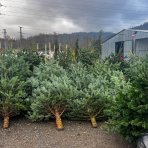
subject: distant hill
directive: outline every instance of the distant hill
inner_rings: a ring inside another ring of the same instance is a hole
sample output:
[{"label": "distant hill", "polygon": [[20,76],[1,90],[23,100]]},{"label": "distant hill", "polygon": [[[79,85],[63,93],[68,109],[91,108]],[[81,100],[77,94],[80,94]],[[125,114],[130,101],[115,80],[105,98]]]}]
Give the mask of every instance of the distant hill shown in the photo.
[{"label": "distant hill", "polygon": [[137,26],[136,26],[130,29],[144,30],[148,30],[148,22],[145,22],[144,24]]},{"label": "distant hill", "polygon": [[[98,32],[78,32],[78,33],[62,34],[58,34],[57,36],[58,42],[62,44],[62,46],[65,46],[66,44],[70,47],[73,48],[75,45],[76,40],[78,39],[79,41],[79,47],[82,48],[88,47],[89,45],[100,37],[100,33]],[[29,44],[27,45],[31,45],[33,43],[39,43],[41,46],[41,48],[44,48],[44,45],[43,45],[46,41],[46,43],[50,42],[53,46],[54,42],[54,38],[56,37],[52,34],[38,34],[40,35],[30,37],[25,41]],[[103,32],[102,31],[101,36],[102,41],[103,41],[114,35],[114,33],[110,32]]]}]

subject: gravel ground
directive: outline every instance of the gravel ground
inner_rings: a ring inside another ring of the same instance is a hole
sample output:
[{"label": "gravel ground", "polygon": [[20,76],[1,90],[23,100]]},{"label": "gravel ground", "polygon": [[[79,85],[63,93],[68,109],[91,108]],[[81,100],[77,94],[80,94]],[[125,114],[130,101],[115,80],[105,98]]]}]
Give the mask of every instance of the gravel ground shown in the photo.
[{"label": "gravel ground", "polygon": [[[65,129],[62,131],[58,131],[55,129],[55,125],[53,121],[36,123],[32,123],[28,121],[29,120],[22,118],[24,119],[13,119],[11,122],[10,128],[5,130],[1,128],[0,129],[0,148],[134,148],[124,140],[118,135],[106,132],[100,128],[96,128],[96,129],[92,128],[89,122],[71,121],[64,121],[64,125]],[[0,119],[0,124],[2,124],[2,122]]]}]

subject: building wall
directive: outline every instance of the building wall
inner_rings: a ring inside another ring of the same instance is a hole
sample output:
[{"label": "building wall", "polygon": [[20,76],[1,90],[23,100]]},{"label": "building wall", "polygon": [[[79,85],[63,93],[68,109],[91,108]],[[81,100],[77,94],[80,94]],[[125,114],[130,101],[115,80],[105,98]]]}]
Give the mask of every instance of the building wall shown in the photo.
[{"label": "building wall", "polygon": [[125,57],[129,56],[132,52],[132,41],[125,41],[124,44],[124,55]]},{"label": "building wall", "polygon": [[141,57],[147,56],[145,55],[148,54],[148,38],[144,38],[146,39],[137,39],[136,42],[136,55],[140,56]]},{"label": "building wall", "polygon": [[147,53],[148,45],[148,40],[144,38],[148,38],[148,33],[146,30],[145,32],[141,31],[136,31],[136,32],[132,30],[124,30],[120,32],[113,37],[102,44],[102,59],[104,59],[104,58],[109,56],[111,53],[115,53],[115,43],[120,41],[124,41],[124,56],[127,56],[132,53],[132,43],[135,39],[136,48],[137,52],[135,51],[137,55],[142,56],[146,53]]}]

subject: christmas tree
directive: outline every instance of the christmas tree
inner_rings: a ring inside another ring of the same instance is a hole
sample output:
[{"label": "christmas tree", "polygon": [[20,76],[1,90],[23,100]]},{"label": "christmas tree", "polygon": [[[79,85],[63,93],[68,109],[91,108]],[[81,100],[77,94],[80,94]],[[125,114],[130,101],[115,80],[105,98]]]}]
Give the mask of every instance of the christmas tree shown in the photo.
[{"label": "christmas tree", "polygon": [[3,127],[4,128],[8,128],[9,126],[9,122],[10,118],[19,114],[21,110],[25,109],[25,102],[26,94],[24,89],[25,83],[25,81],[29,72],[29,67],[27,63],[21,58],[19,58],[14,54],[10,53],[0,54],[0,115],[4,118]]},{"label": "christmas tree", "polygon": [[61,117],[64,112],[69,104],[70,100],[77,95],[76,90],[73,86],[70,79],[68,77],[67,73],[57,62],[53,61],[50,61],[44,64],[42,63],[39,67],[35,69],[34,74],[35,75],[31,78],[32,86],[34,87],[33,94],[33,100],[31,106],[32,111],[30,114],[30,118],[33,120],[44,119],[42,118],[50,117],[52,113],[54,116],[56,120],[57,129],[63,129],[63,125],[62,122]]},{"label": "christmas tree", "polygon": [[113,94],[113,89],[111,89],[111,82],[112,84],[111,78],[112,74],[117,79],[120,74],[121,73],[113,70],[112,70],[110,66],[106,63],[103,64],[99,63],[92,66],[86,67],[81,63],[77,63],[79,64],[73,64],[69,70],[69,74],[73,82],[73,83],[77,88],[79,92],[78,97],[74,99],[71,103],[71,107],[69,115],[70,117],[89,118],[91,121],[93,127],[97,127],[96,117],[97,118],[99,118],[104,116],[104,109],[106,108],[108,97],[112,92]]}]

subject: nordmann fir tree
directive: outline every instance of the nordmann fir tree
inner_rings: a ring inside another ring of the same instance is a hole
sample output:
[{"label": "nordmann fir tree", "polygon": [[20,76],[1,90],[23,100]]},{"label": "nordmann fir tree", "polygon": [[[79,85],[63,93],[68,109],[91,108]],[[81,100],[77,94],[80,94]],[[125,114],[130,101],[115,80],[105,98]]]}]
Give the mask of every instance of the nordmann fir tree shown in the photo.
[{"label": "nordmann fir tree", "polygon": [[110,107],[107,112],[109,116],[109,124],[111,127],[111,129],[113,129],[118,132],[122,135],[128,140],[134,142],[136,142],[137,139],[148,131],[148,79],[148,57],[144,59],[143,58],[133,57],[129,63],[129,67],[125,70],[127,82],[123,81],[118,81],[117,79],[113,78],[113,83],[115,86],[114,91],[115,89],[115,100],[110,102]]},{"label": "nordmann fir tree", "polygon": [[10,118],[19,114],[20,114],[20,111],[25,109],[25,102],[26,94],[24,89],[25,83],[26,80],[29,74],[30,73],[28,64],[22,59],[24,58],[19,58],[15,55],[17,54],[7,53],[5,53],[0,55],[0,116],[2,116],[4,120],[3,121],[3,128],[8,128],[9,126],[9,124]]},{"label": "nordmann fir tree", "polygon": [[107,77],[104,77],[104,75],[100,74],[97,75],[97,78],[92,71],[90,72],[88,68],[84,67],[85,66],[81,63],[79,63],[75,65],[73,64],[70,69],[69,72],[71,75],[71,79],[72,79],[75,86],[77,86],[77,88],[79,91],[79,96],[72,101],[71,104],[71,111],[69,114],[70,117],[74,117],[77,116],[81,118],[84,117],[86,117],[90,119],[93,127],[97,127],[96,117],[103,117],[103,111],[105,107],[106,100],[108,93],[108,85],[109,83]]},{"label": "nordmann fir tree", "polygon": [[76,97],[77,93],[76,88],[72,85],[71,81],[68,77],[67,73],[66,72],[57,62],[53,61],[48,61],[47,63],[43,64],[43,63],[37,68],[35,68],[33,77],[31,79],[32,86],[34,87],[33,94],[33,98],[31,106],[32,111],[30,114],[30,118],[35,121],[35,120],[47,118],[51,116],[51,114],[53,114],[56,120],[57,129],[61,130],[62,128],[63,130],[63,126],[61,118],[62,115],[73,98]]}]

